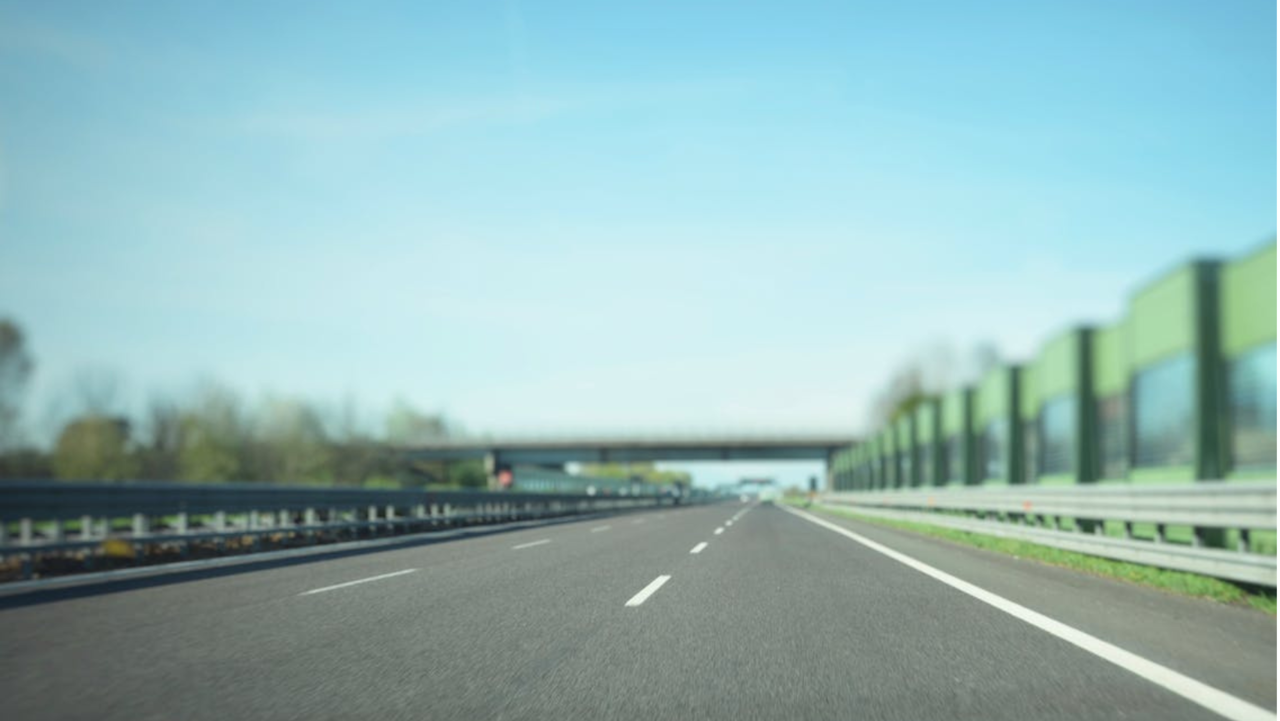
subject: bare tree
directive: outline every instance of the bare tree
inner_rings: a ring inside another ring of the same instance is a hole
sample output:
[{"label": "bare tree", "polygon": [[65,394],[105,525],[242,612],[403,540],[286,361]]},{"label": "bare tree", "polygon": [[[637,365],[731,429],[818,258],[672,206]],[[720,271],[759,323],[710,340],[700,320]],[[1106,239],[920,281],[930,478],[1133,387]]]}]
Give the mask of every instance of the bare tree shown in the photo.
[{"label": "bare tree", "polygon": [[333,480],[333,471],[328,442],[320,413],[310,404],[303,400],[288,398],[269,398],[260,411],[255,437],[255,475],[264,480],[275,482],[325,482]]},{"label": "bare tree", "polygon": [[160,397],[153,397],[147,409],[143,432],[144,436],[142,452],[144,457],[142,470],[144,477],[157,480],[173,480],[179,477],[179,462],[185,434],[184,411],[176,402]]},{"label": "bare tree", "polygon": [[242,480],[246,467],[245,458],[250,440],[247,421],[238,396],[230,389],[208,381],[199,392],[191,410],[183,414],[182,428],[183,442],[179,455],[179,477],[183,480],[199,482],[213,482]]},{"label": "bare tree", "polygon": [[988,372],[1000,363],[1000,355],[992,342],[980,342],[959,358],[949,344],[939,342],[924,348],[899,365],[882,391],[874,397],[871,410],[871,419],[876,426],[885,424],[905,413],[911,412],[924,399],[943,395],[955,388],[976,383]]},{"label": "bare tree", "polygon": [[441,414],[428,415],[421,412],[402,399],[398,399],[389,413],[386,422],[387,442],[398,445],[409,445],[448,437],[456,434],[447,419]]},{"label": "bare tree", "polygon": [[1000,355],[994,343],[986,340],[973,346],[966,359],[963,370],[963,382],[967,384],[974,384],[981,380],[986,374],[1000,364]]},{"label": "bare tree", "polygon": [[79,370],[74,379],[74,394],[80,413],[90,416],[107,416],[111,414],[118,399],[121,383],[120,376],[115,370],[105,367],[87,367]]},{"label": "bare tree", "polygon": [[920,361],[913,359],[905,363],[893,374],[888,385],[874,400],[872,410],[872,419],[878,425],[888,423],[903,413],[910,412],[927,394],[923,383],[924,373]]},{"label": "bare tree", "polygon": [[33,363],[25,347],[25,339],[22,329],[12,320],[5,318],[0,320],[0,453],[9,448],[17,440],[22,397],[33,368]]}]

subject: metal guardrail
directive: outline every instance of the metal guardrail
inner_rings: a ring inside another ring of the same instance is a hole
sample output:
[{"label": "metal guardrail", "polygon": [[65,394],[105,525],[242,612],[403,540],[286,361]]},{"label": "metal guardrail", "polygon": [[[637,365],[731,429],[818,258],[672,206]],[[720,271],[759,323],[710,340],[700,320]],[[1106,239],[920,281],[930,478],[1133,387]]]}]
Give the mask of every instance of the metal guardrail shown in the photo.
[{"label": "metal guardrail", "polygon": [[669,496],[586,495],[297,487],[254,484],[195,485],[172,483],[80,483],[37,481],[0,482],[0,559],[17,556],[23,560],[23,576],[29,578],[33,561],[47,555],[90,551],[85,560],[92,565],[93,553],[111,542],[135,549],[159,545],[175,545],[184,557],[194,542],[213,541],[220,549],[227,539],[250,538],[256,550],[265,536],[297,538],[313,543],[323,538],[384,533],[405,533],[455,525],[504,522],[667,505],[690,501]]},{"label": "metal guardrail", "polygon": [[[1251,531],[1274,531],[1277,527],[1276,480],[1143,485],[1016,486],[826,493],[821,500],[826,504],[851,508],[864,515],[921,523],[1022,540],[1083,553],[1273,587],[1277,585],[1276,556],[1246,552]],[[1240,531],[1237,549],[1203,547],[1205,529],[1230,529]],[[1165,542],[1165,528],[1171,526],[1192,527],[1193,546]],[[1134,523],[1155,524],[1154,540],[1142,540],[1131,537]],[[1123,537],[1105,536],[1104,521],[1121,525]]]}]

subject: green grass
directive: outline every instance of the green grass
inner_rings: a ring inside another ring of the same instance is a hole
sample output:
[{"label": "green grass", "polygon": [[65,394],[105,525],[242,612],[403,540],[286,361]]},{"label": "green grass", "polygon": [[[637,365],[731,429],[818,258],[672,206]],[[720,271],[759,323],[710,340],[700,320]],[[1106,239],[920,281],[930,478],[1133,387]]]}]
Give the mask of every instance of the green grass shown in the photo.
[{"label": "green grass", "polygon": [[[823,506],[814,506],[823,513],[853,518],[863,522],[931,536],[956,543],[1104,577],[1122,580],[1190,597],[1201,598],[1234,605],[1247,606],[1275,615],[1277,611],[1276,593],[1272,591],[1245,588],[1227,581],[1201,575],[1114,560],[1045,546],[1029,542],[940,527],[921,523],[893,520],[862,515],[850,510]],[[803,505],[803,499],[784,499],[791,505]]]}]

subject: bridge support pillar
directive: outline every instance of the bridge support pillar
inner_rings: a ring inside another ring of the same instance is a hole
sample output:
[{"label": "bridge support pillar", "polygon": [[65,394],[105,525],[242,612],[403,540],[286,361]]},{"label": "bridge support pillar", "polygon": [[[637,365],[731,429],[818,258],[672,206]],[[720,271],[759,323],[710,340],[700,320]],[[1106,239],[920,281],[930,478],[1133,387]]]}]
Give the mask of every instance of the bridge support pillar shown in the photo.
[{"label": "bridge support pillar", "polygon": [[495,450],[487,453],[484,458],[484,466],[487,479],[487,486],[489,491],[501,491],[510,490],[512,479],[510,467],[503,463],[500,453]]},{"label": "bridge support pillar", "polygon": [[835,489],[834,466],[835,450],[827,452],[824,469],[824,486],[823,490],[826,492],[833,492]]}]

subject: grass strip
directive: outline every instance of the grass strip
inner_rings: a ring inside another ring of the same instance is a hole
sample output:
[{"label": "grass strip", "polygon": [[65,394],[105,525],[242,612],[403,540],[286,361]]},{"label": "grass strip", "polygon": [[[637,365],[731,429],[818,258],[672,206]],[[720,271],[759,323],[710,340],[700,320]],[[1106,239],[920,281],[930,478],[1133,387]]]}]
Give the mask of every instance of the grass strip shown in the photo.
[{"label": "grass strip", "polygon": [[[1115,560],[1064,550],[1020,540],[999,537],[919,523],[866,516],[847,509],[818,504],[812,508],[823,513],[852,518],[862,522],[921,534],[969,546],[1113,579],[1121,580],[1186,596],[1211,600],[1227,604],[1252,607],[1275,616],[1277,611],[1276,591],[1243,586],[1212,577]],[[804,506],[804,499],[783,499],[789,505]]]}]

